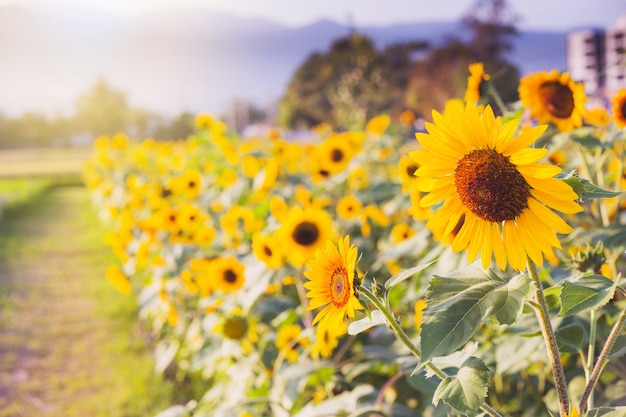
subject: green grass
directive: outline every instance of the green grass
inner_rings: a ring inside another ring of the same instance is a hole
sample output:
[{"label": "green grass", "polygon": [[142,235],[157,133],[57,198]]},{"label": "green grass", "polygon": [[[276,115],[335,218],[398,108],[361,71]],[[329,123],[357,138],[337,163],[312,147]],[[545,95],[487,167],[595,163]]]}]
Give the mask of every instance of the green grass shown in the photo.
[{"label": "green grass", "polygon": [[110,251],[102,242],[104,231],[90,205],[88,192],[83,186],[47,187],[6,212],[0,223],[0,416],[45,416],[136,417],[151,416],[168,407],[175,393],[173,385],[153,373],[153,359],[146,334],[138,321],[135,297],[118,294],[104,277],[105,267],[115,262]]}]

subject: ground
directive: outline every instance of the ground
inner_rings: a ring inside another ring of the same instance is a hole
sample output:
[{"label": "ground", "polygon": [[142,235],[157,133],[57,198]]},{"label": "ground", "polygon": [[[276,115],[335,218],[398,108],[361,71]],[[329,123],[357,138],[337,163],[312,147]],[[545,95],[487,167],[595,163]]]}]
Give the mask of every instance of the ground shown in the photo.
[{"label": "ground", "polygon": [[99,417],[150,416],[168,406],[170,388],[153,372],[152,356],[148,350],[147,335],[137,320],[134,296],[117,293],[105,278],[104,272],[107,265],[115,261],[107,247],[102,243],[103,231],[90,204],[87,190],[81,186],[63,186],[45,191],[32,202],[5,212],[0,220],[0,417],[77,416]]}]

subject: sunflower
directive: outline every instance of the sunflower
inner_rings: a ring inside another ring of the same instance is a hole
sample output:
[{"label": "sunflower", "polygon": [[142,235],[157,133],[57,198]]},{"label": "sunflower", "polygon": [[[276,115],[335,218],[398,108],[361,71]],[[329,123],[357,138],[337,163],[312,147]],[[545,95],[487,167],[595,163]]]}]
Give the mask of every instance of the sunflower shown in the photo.
[{"label": "sunflower", "polygon": [[545,125],[528,128],[515,137],[518,121],[514,120],[503,125],[501,118],[496,118],[490,105],[481,114],[476,107],[455,102],[448,106],[443,115],[433,111],[433,123],[427,123],[427,133],[416,133],[416,137],[424,149],[411,152],[410,156],[421,166],[416,173],[420,180],[420,190],[429,193],[420,200],[423,207],[437,207],[426,225],[437,239],[452,245],[453,252],[467,249],[470,263],[481,252],[482,264],[486,269],[494,254],[497,264],[504,270],[508,262],[515,270],[524,270],[527,256],[538,265],[543,264],[543,255],[553,255],[553,247],[561,247],[555,233],[569,233],[573,230],[551,208],[566,213],[577,213],[583,209],[575,202],[577,195],[568,184],[552,177],[562,171],[558,166],[537,163],[549,150],[528,148],[546,129]]},{"label": "sunflower", "polygon": [[560,131],[571,131],[575,128],[582,126],[582,119],[586,114],[585,103],[587,99],[584,90],[584,84],[574,82],[568,73],[560,73],[553,69],[550,73],[544,71],[527,75],[521,79],[518,89],[521,102],[524,107],[529,109],[531,114],[539,123],[553,122]]},{"label": "sunflower", "polygon": [[383,134],[388,128],[390,124],[390,117],[387,115],[381,114],[369,120],[366,126],[366,131],[371,134],[379,136]]},{"label": "sunflower", "polygon": [[333,350],[338,346],[339,338],[347,333],[347,327],[344,322],[340,327],[336,328],[328,327],[323,328],[318,326],[316,330],[316,339],[311,350],[311,356],[315,358],[321,357],[326,358],[331,357]]},{"label": "sunflower", "polygon": [[352,219],[358,216],[363,207],[361,202],[356,196],[352,195],[346,195],[338,201],[336,210],[338,217],[345,219]]},{"label": "sunflower", "polygon": [[331,175],[341,172],[346,168],[355,152],[352,144],[345,136],[337,135],[332,135],[323,142],[320,145],[316,150],[314,157],[314,159],[318,164],[318,170],[323,176],[325,172]]},{"label": "sunflower", "polygon": [[106,275],[107,279],[120,293],[125,294],[129,294],[132,290],[132,286],[130,282],[124,273],[119,267],[115,266],[109,266],[106,271]]},{"label": "sunflower", "polygon": [[409,156],[403,155],[398,163],[399,175],[402,186],[402,193],[408,193],[410,190],[413,184],[417,182],[417,179],[414,174],[419,167]]},{"label": "sunflower", "polygon": [[299,354],[298,347],[306,347],[311,343],[307,337],[302,335],[302,330],[300,326],[296,324],[291,325],[287,325],[280,328],[277,333],[275,345],[288,361],[294,363],[298,361]]},{"label": "sunflower", "polygon": [[283,260],[281,252],[280,253],[278,242],[272,236],[268,235],[255,234],[252,238],[252,249],[257,258],[264,263],[269,268],[280,268],[283,264]]},{"label": "sunflower", "polygon": [[474,63],[469,66],[470,77],[469,75],[467,79],[467,86],[465,94],[465,102],[473,104],[477,104],[485,94],[486,85],[490,78],[490,76],[484,72],[484,67],[483,63]]},{"label": "sunflower", "polygon": [[391,238],[394,243],[400,243],[410,238],[415,235],[415,231],[411,227],[411,226],[405,223],[398,223],[393,226],[391,230]]},{"label": "sunflower", "polygon": [[312,207],[303,208],[297,207],[290,210],[278,230],[277,239],[283,246],[282,251],[286,256],[288,261],[295,266],[301,266],[315,254],[316,249],[322,247],[325,241],[331,237],[333,228],[332,219],[326,211]]},{"label": "sunflower", "polygon": [[235,291],[241,288],[245,282],[244,271],[244,267],[235,257],[225,257],[213,260],[210,265],[210,269],[214,282],[215,288],[221,290],[229,292]]},{"label": "sunflower", "polygon": [[353,282],[355,276],[358,251],[350,242],[349,236],[345,236],[336,246],[330,241],[326,241],[326,248],[316,250],[315,258],[307,263],[309,270],[304,273],[309,280],[303,285],[308,291],[306,295],[310,300],[309,310],[324,307],[314,318],[313,324],[319,323],[319,327],[324,328],[330,327],[334,332],[345,326],[345,317],[354,318],[354,310],[363,309],[356,296],[356,291]]},{"label": "sunflower", "polygon": [[618,91],[614,97],[613,95],[612,101],[613,119],[618,127],[622,128],[626,127],[626,87]]}]

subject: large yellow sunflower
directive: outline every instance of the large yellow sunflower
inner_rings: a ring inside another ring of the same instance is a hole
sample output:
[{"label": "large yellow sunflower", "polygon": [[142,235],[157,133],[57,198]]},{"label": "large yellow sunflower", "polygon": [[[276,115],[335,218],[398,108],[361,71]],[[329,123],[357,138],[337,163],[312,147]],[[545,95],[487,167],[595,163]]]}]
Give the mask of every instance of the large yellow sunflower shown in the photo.
[{"label": "large yellow sunflower", "polygon": [[277,232],[277,238],[282,246],[281,250],[284,254],[289,262],[295,266],[300,266],[313,257],[317,249],[323,246],[324,242],[332,237],[332,229],[333,231],[332,219],[326,211],[311,206],[306,208],[295,207],[289,211]]},{"label": "large yellow sunflower", "polygon": [[363,308],[356,297],[353,281],[355,276],[356,261],[358,252],[357,248],[350,244],[349,236],[345,236],[336,246],[331,241],[327,241],[325,249],[316,250],[315,258],[307,263],[309,270],[304,273],[309,280],[304,285],[308,291],[306,295],[310,300],[309,310],[324,307],[314,318],[313,324],[319,323],[320,328],[324,329],[329,327],[336,330],[342,329],[345,324],[345,317],[353,318],[356,310]]},{"label": "large yellow sunflower", "polygon": [[584,84],[574,82],[568,73],[560,73],[553,69],[550,73],[544,71],[530,74],[521,79],[518,91],[522,105],[530,110],[531,116],[541,123],[553,122],[560,131],[571,131],[575,128],[582,126],[582,118],[586,114],[585,103],[587,99],[584,90]]},{"label": "large yellow sunflower", "polygon": [[556,233],[568,233],[573,230],[551,208],[568,214],[583,210],[575,201],[578,195],[565,183],[552,177],[560,172],[561,168],[548,164],[537,163],[549,150],[528,148],[545,131],[546,125],[530,128],[515,136],[519,121],[510,121],[503,125],[501,118],[496,118],[490,105],[482,113],[472,105],[463,106],[459,101],[450,103],[443,115],[433,111],[434,123],[427,123],[427,133],[417,133],[416,138],[425,149],[411,152],[410,156],[421,166],[415,173],[420,179],[420,190],[429,193],[421,199],[421,206],[436,209],[426,225],[437,238],[452,245],[454,251],[467,249],[470,263],[481,253],[483,267],[488,267],[494,254],[497,264],[504,270],[508,262],[515,270],[523,270],[526,265],[527,254],[537,265],[543,264],[543,255],[553,255],[553,247],[561,247]]},{"label": "large yellow sunflower", "polygon": [[626,127],[626,88],[621,89],[613,96],[612,101],[613,119],[618,127],[622,128]]}]

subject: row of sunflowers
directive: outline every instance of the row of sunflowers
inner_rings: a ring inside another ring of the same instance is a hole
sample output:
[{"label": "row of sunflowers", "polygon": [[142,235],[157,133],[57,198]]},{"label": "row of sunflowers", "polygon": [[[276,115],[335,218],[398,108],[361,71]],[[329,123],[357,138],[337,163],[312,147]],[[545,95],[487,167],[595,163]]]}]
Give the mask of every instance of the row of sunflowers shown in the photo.
[{"label": "row of sunflowers", "polygon": [[626,351],[624,284],[626,237],[625,158],[626,90],[615,96],[612,108],[586,108],[585,87],[558,71],[533,73],[520,80],[520,102],[494,109],[483,101],[497,97],[481,64],[472,65],[465,100],[452,100],[414,135],[414,116],[408,111],[396,117],[381,115],[370,120],[364,130],[339,132],[320,124],[308,141],[286,140],[277,129],[246,139],[230,132],[223,122],[205,113],[196,117],[196,133],[182,141],[131,140],[123,134],[98,138],[84,175],[95,206],[110,230],[104,239],[120,261],[105,272],[120,293],[134,294],[155,339],[156,369],[181,381],[192,380],[202,388],[197,397],[163,411],[159,416],[430,416],[459,415],[522,416],[625,415],[626,364],[620,359]]}]

